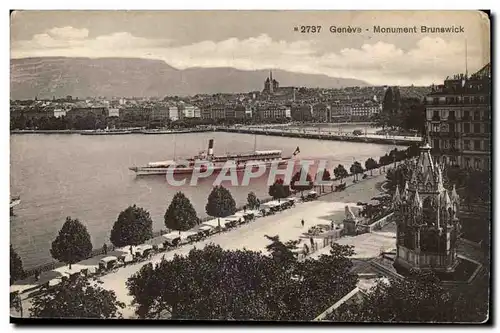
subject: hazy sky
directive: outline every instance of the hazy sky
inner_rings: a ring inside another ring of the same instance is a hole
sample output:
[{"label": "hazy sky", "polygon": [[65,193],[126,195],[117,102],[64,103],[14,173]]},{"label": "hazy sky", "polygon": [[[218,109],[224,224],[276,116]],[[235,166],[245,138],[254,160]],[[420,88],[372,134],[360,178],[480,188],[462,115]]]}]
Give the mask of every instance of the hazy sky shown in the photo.
[{"label": "hazy sky", "polygon": [[[469,73],[489,62],[490,56],[489,22],[485,14],[469,11],[411,11],[405,12],[353,11],[137,11],[25,11],[13,13],[11,17],[11,58],[54,56],[81,57],[133,57],[163,60],[172,66],[182,69],[190,67],[233,67],[244,70],[275,68],[304,73],[318,73],[336,77],[356,78],[375,84],[402,85],[424,85],[442,82],[446,76],[465,71],[465,43],[467,39]],[[372,32],[374,24],[383,27],[408,27],[417,26],[418,34],[385,34]],[[465,33],[447,33],[427,34],[419,33],[421,26],[463,26]],[[323,26],[320,34],[304,34],[294,31],[294,27],[301,25]],[[363,33],[330,33],[329,26],[360,27]]]}]

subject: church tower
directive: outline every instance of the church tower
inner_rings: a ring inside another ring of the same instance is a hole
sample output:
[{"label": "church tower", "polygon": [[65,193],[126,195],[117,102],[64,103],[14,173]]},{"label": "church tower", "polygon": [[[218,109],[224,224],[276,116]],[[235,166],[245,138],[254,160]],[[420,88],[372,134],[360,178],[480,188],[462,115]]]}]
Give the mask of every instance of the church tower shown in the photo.
[{"label": "church tower", "polygon": [[273,94],[274,90],[274,81],[272,75],[272,70],[270,70],[270,78],[269,76],[270,84],[270,91],[269,89],[270,94]]},{"label": "church tower", "polygon": [[393,197],[394,216],[397,224],[397,253],[394,265],[397,270],[408,270],[412,268],[419,270],[431,270],[439,272],[453,272],[458,263],[456,250],[460,229],[460,225],[458,217],[460,200],[455,188],[451,191],[446,190],[443,185],[442,170],[439,164],[434,164],[430,153],[431,147],[426,143],[420,150],[420,155],[417,160],[406,162],[410,169],[410,180],[406,182],[405,186],[402,191],[397,187]]}]

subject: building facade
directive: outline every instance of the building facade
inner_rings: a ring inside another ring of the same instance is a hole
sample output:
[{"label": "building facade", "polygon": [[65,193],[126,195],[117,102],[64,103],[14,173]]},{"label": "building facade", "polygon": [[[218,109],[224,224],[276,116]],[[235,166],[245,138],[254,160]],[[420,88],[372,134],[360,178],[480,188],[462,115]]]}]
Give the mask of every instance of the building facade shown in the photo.
[{"label": "building facade", "polygon": [[169,106],[168,109],[169,114],[169,118],[171,121],[175,121],[179,120],[179,111],[177,106]]},{"label": "building facade", "polygon": [[491,69],[489,64],[471,76],[463,75],[456,75],[452,78],[445,80],[444,84],[433,88],[432,92],[425,98],[426,110],[426,121],[428,134],[435,158],[440,159],[445,165],[457,165],[463,168],[490,169],[491,159]]}]

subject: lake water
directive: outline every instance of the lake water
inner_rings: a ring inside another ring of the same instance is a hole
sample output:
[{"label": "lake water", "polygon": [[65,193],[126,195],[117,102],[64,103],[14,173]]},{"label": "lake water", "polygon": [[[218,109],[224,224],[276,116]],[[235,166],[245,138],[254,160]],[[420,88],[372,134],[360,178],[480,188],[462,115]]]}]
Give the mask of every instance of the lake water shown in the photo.
[{"label": "lake water", "polygon": [[[151,161],[169,160],[175,157],[190,157],[205,149],[210,138],[215,139],[215,153],[251,151],[254,147],[255,136],[243,134],[212,132],[174,135],[146,135],[140,134],[109,136],[57,135],[29,134],[11,136],[11,195],[21,195],[22,203],[14,208],[15,216],[11,218],[11,242],[22,258],[26,269],[51,261],[49,249],[67,216],[78,219],[86,225],[96,248],[109,241],[110,230],[120,211],[133,204],[143,207],[151,213],[155,230],[165,229],[163,216],[175,192],[181,190],[191,201],[201,218],[205,216],[205,205],[215,177],[201,182],[195,187],[174,188],[167,184],[164,176],[137,177],[127,168],[134,165],[144,165]],[[299,145],[302,158],[324,158],[329,160],[332,166],[342,163],[348,168],[355,159],[363,163],[369,156],[377,159],[395,146],[372,144],[314,140],[280,137],[257,136],[257,149],[281,149],[285,156],[290,155]],[[267,179],[252,181],[248,187],[234,187],[230,190],[238,205],[243,205],[249,192],[254,191],[259,198],[268,197]]]}]

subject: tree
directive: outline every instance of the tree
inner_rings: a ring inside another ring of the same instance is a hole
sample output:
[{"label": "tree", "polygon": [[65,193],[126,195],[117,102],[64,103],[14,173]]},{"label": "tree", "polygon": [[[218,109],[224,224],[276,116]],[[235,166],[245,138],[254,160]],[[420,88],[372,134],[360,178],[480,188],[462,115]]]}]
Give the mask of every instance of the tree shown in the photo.
[{"label": "tree", "polygon": [[[164,260],[155,265],[151,264],[146,265],[126,282],[133,299],[132,304],[137,306],[136,314],[141,318],[202,319],[235,320],[311,320],[354,288],[357,282],[357,275],[350,273],[352,264],[348,256],[350,247],[333,244],[330,255],[323,255],[316,259],[310,259],[300,262],[290,256],[268,256],[261,253],[247,250],[225,251],[219,246],[211,244],[202,249],[192,249],[187,256],[174,256],[173,260]],[[289,253],[286,244],[284,249],[277,238],[271,245],[272,253]],[[286,265],[282,264],[285,257],[288,261]]]},{"label": "tree", "polygon": [[277,179],[269,188],[268,192],[271,197],[276,200],[280,201],[280,199],[288,197],[291,194],[289,186],[285,185],[283,179]]},{"label": "tree", "polygon": [[164,216],[165,226],[170,229],[183,231],[188,230],[199,224],[199,220],[193,207],[189,199],[181,192],[177,192],[171,202]]},{"label": "tree", "polygon": [[274,236],[269,236],[265,235],[265,237],[271,241],[271,244],[267,245],[266,248],[271,254],[274,259],[279,261],[283,263],[283,264],[287,264],[296,260],[297,256],[297,252],[294,252],[297,248],[299,241],[292,240],[285,243],[281,242],[278,235]]},{"label": "tree", "polygon": [[313,183],[311,175],[309,174],[306,175],[306,182],[305,184],[301,183],[301,179],[300,181],[302,170],[300,170],[296,173],[295,173],[291,180],[291,188],[296,191],[300,191],[301,193],[301,197],[303,197],[303,191],[311,190],[313,187]]},{"label": "tree", "polygon": [[23,267],[22,261],[19,255],[17,254],[12,245],[10,245],[10,284],[12,284],[16,281],[23,278],[25,274]]},{"label": "tree", "polygon": [[334,174],[336,178],[341,180],[341,184],[343,182],[344,178],[348,177],[349,174],[345,168],[342,164],[339,164],[334,170]]},{"label": "tree", "polygon": [[388,154],[384,154],[386,155],[380,157],[379,161],[379,165],[381,165],[383,169],[383,172],[385,172],[386,168],[385,169],[386,165],[387,165],[391,163],[390,158]]},{"label": "tree", "polygon": [[373,176],[373,169],[376,169],[378,167],[378,163],[372,158],[368,158],[365,162],[365,168],[370,171],[370,175]]},{"label": "tree", "polygon": [[350,170],[351,174],[355,175],[354,176],[354,181],[357,181],[358,179],[358,174],[363,172],[363,169],[360,163],[356,161],[351,165]]},{"label": "tree", "polygon": [[103,319],[112,318],[120,318],[121,316],[119,309],[124,308],[125,304],[116,300],[115,292],[104,289],[81,276],[74,278],[70,278],[62,282],[49,291],[37,294],[32,300],[31,315],[38,318],[80,318],[84,319],[91,318]]},{"label": "tree", "polygon": [[407,164],[403,163],[394,168],[388,170],[386,177],[386,187],[391,195],[393,194],[398,185],[400,190],[403,189],[407,181],[410,181],[411,170]]},{"label": "tree", "polygon": [[254,192],[250,192],[247,197],[247,207],[250,209],[254,209],[258,208],[259,204],[259,202]]},{"label": "tree", "polygon": [[221,185],[222,186],[215,186],[211,192],[208,197],[207,203],[205,207],[206,213],[211,216],[219,218],[219,225],[220,223],[220,218],[230,216],[236,212],[236,203],[229,190],[225,188]]},{"label": "tree", "polygon": [[487,286],[479,287],[480,293],[473,287],[459,288],[454,291],[444,288],[437,277],[432,273],[418,273],[414,272],[404,279],[391,279],[387,282],[380,282],[374,287],[361,304],[343,305],[334,312],[329,319],[334,321],[365,322],[394,322],[398,323],[415,322],[430,323],[482,322],[487,318],[488,298],[487,294],[488,290]]},{"label": "tree", "polygon": [[134,204],[123,211],[119,213],[117,220],[115,222],[111,231],[110,238],[111,242],[117,247],[121,247],[131,245],[137,245],[142,244],[153,236],[152,226],[153,224],[152,220],[148,211]]},{"label": "tree", "polygon": [[52,243],[52,247],[50,251],[53,258],[68,264],[71,270],[71,265],[79,261],[86,259],[91,255],[92,247],[91,239],[86,227],[77,219],[71,219],[71,217],[67,217],[65,222],[58,235]]}]

